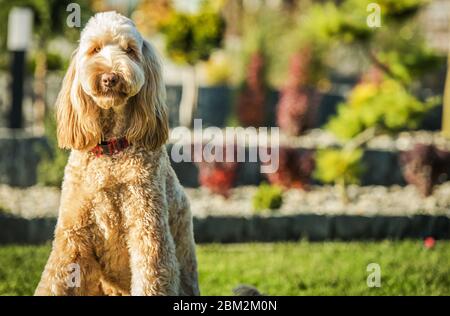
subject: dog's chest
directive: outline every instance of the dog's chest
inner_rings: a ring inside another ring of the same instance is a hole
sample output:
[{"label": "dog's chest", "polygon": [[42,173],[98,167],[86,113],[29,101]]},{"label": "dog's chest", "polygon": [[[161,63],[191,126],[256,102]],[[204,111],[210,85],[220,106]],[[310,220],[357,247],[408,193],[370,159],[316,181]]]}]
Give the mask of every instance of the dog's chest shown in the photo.
[{"label": "dog's chest", "polygon": [[113,190],[103,190],[97,193],[93,201],[92,218],[94,225],[93,239],[96,255],[106,275],[116,280],[128,279],[129,271],[129,257],[126,236],[126,225],[122,207],[122,199],[121,190],[117,188]]},{"label": "dog's chest", "polygon": [[[78,172],[84,187],[89,192],[98,192],[102,190],[110,190],[121,185],[129,185],[133,184],[137,181],[144,179],[148,179],[151,175],[153,169],[149,163],[148,153],[137,151],[138,149],[130,147],[112,156],[107,156],[95,157],[93,154],[83,155],[81,159],[76,153],[71,156],[70,162]],[[82,160],[80,163],[78,160]]]}]

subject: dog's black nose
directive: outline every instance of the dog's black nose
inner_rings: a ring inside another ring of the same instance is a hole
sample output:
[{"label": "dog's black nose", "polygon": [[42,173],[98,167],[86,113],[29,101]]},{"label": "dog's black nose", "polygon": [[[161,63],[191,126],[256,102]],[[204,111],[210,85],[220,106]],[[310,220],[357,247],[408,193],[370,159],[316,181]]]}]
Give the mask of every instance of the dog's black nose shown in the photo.
[{"label": "dog's black nose", "polygon": [[116,74],[112,73],[104,73],[106,74],[102,74],[101,79],[102,85],[107,88],[111,88],[115,86],[117,84],[118,80],[118,78]]}]

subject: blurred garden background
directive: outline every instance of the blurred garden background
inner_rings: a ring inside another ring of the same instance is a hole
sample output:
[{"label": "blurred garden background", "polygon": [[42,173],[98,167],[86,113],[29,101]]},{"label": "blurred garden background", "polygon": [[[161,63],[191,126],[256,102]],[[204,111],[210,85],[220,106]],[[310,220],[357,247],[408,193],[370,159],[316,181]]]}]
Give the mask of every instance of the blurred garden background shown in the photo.
[{"label": "blurred garden background", "polygon": [[[82,0],[76,1],[0,0],[0,295],[31,295],[49,252],[58,209],[61,183],[68,152],[57,148],[55,134],[54,103],[72,52],[76,47],[82,27],[95,12],[115,10],[132,18],[143,35],[156,46],[163,59],[170,127],[193,127],[193,119],[201,119],[204,127],[280,127],[279,169],[273,174],[260,173],[261,162],[173,162],[173,167],[190,198],[194,221],[195,238],[199,245],[200,285],[206,295],[229,295],[233,287],[240,283],[253,284],[269,295],[336,294],[373,295],[450,295],[450,78],[448,68],[450,33],[450,0],[342,0],[338,1],[286,0]],[[24,49],[17,49],[8,36],[20,41],[27,33],[11,29],[11,11],[26,7],[31,14],[32,31]],[[370,288],[366,283],[368,263],[378,263],[381,267],[381,288]],[[80,28],[68,22],[75,2],[80,13]],[[248,152],[259,144],[248,141],[241,145]],[[24,85],[17,97],[18,82]],[[173,139],[166,146],[171,151]]]}]

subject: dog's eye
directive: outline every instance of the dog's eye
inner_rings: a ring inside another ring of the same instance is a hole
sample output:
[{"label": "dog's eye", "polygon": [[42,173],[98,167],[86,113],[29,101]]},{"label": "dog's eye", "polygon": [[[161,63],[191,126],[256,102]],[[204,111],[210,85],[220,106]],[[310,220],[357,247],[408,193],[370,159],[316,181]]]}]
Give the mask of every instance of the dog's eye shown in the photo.
[{"label": "dog's eye", "polygon": [[127,47],[125,51],[127,54],[133,53],[133,49],[131,47]]},{"label": "dog's eye", "polygon": [[96,47],[91,51],[94,53],[99,53],[101,49],[100,47]]}]

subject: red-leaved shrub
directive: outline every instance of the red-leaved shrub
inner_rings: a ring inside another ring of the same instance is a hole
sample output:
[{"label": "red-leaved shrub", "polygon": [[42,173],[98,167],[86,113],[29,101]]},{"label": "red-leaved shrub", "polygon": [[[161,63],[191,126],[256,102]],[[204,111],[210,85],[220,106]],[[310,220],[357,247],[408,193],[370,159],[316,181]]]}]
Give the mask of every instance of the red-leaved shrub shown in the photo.
[{"label": "red-leaved shrub", "polygon": [[441,150],[432,145],[422,144],[416,144],[413,149],[400,153],[400,160],[404,177],[407,183],[414,185],[425,196],[431,195],[433,190],[434,185],[441,183],[447,180],[450,174],[450,152]]},{"label": "red-leaved shrub", "polygon": [[266,175],[271,184],[281,186],[285,188],[300,188],[304,189],[307,188],[311,181],[312,174],[314,170],[315,166],[314,154],[312,150],[300,149],[285,147],[281,147],[279,150],[279,166],[277,171]]},{"label": "red-leaved shrub", "polygon": [[280,99],[277,106],[277,123],[283,132],[289,135],[297,136],[307,129],[312,127],[312,120],[319,102],[319,95],[315,90],[307,87],[308,76],[311,60],[311,54],[309,49],[304,49],[292,56],[290,61],[289,74],[286,85],[282,89],[280,93]]},{"label": "red-leaved shrub", "polygon": [[[229,197],[230,191],[233,187],[237,176],[237,170],[238,164],[236,159],[232,162],[222,162],[214,161],[210,162],[204,161],[204,156],[201,162],[196,163],[199,169],[198,178],[200,185],[208,189],[213,193],[221,195],[225,197]],[[227,147],[224,147],[223,150],[224,158],[226,154]],[[234,149],[235,156],[237,151],[235,147]]]},{"label": "red-leaved shrub", "polygon": [[264,126],[265,122],[265,117],[266,85],[264,81],[264,58],[262,54],[257,52],[251,56],[247,71],[245,84],[238,97],[237,106],[237,114],[240,124],[245,127],[251,126],[258,127]]}]

